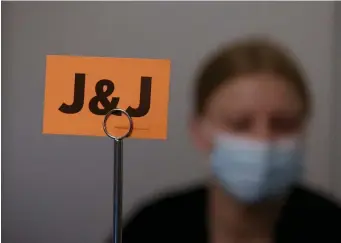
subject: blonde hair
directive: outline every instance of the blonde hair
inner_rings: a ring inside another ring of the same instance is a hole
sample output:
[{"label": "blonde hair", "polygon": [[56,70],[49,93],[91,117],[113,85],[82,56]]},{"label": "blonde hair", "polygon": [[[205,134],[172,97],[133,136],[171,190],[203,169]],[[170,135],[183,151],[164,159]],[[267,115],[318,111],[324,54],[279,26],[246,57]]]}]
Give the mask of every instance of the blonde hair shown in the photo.
[{"label": "blonde hair", "polygon": [[236,77],[244,75],[262,73],[271,73],[283,77],[286,81],[291,83],[301,98],[304,106],[304,115],[308,114],[311,108],[309,91],[306,85],[305,78],[294,58],[290,55],[290,51],[277,43],[266,38],[247,38],[239,39],[230,44],[224,46],[211,56],[201,68],[195,81],[194,96],[194,111],[196,115],[201,115],[204,113],[207,100],[220,85]]}]

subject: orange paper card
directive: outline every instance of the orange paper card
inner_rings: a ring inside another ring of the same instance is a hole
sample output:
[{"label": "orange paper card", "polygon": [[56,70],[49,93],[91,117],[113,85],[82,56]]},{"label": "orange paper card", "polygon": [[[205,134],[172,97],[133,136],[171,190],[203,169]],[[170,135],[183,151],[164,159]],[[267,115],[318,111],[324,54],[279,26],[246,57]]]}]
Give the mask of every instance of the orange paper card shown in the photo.
[{"label": "orange paper card", "polygon": [[[46,78],[44,112],[43,129],[44,134],[84,135],[93,136],[105,136],[102,125],[104,117],[111,109],[118,108],[126,110],[133,120],[133,129],[131,137],[149,139],[166,139],[167,135],[168,105],[169,100],[170,60],[123,58],[91,57],[50,55],[46,58]],[[126,133],[129,128],[129,122],[125,115],[109,117],[107,125],[108,132],[114,136],[120,136]]]}]

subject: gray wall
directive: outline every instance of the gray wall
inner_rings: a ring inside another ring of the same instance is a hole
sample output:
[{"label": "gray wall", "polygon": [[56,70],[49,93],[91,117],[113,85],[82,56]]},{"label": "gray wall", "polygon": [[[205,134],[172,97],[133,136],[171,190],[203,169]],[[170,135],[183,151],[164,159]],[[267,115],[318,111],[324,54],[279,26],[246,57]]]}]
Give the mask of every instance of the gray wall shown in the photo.
[{"label": "gray wall", "polygon": [[[3,96],[3,155],[2,159],[3,179],[3,243],[74,243],[78,242],[89,243],[100,242],[110,230],[111,224],[112,163],[113,155],[112,142],[105,138],[62,136],[45,136],[41,135],[44,88],[45,54],[71,54],[75,55],[168,58],[172,60],[171,97],[169,108],[169,137],[167,141],[128,140],[125,144],[125,190],[124,204],[126,213],[142,199],[171,186],[189,183],[202,178],[206,172],[203,161],[193,149],[187,136],[186,121],[190,106],[187,97],[193,72],[203,56],[218,44],[246,34],[255,33],[268,33],[290,46],[302,61],[310,78],[316,104],[316,110],[308,138],[306,163],[307,169],[306,182],[327,190],[331,188],[329,157],[331,145],[330,133],[333,74],[333,26],[334,2],[240,3],[130,3],[108,2],[88,3],[74,2],[5,2],[3,6],[2,44],[3,60],[2,72]],[[176,153],[177,159],[170,159]]]},{"label": "gray wall", "polygon": [[334,49],[335,47],[334,58],[335,62],[334,67],[334,77],[335,81],[333,91],[334,89],[334,100],[333,102],[334,112],[332,121],[334,122],[332,128],[334,132],[335,130],[334,136],[332,136],[333,141],[332,146],[332,168],[332,172],[331,181],[332,189],[335,195],[341,200],[341,136],[341,95],[340,97],[341,89],[341,2],[335,2],[335,15],[334,36],[335,40]]}]

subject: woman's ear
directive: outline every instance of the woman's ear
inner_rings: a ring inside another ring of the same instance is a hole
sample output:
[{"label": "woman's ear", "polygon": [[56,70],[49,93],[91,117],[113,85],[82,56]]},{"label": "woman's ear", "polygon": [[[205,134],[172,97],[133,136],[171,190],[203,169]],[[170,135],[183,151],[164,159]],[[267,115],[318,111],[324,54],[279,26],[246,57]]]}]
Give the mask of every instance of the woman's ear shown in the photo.
[{"label": "woman's ear", "polygon": [[211,142],[208,137],[205,131],[205,128],[201,119],[197,117],[192,117],[190,120],[188,125],[189,127],[190,136],[193,142],[195,147],[201,151],[203,151],[205,152],[210,150],[211,146]]}]

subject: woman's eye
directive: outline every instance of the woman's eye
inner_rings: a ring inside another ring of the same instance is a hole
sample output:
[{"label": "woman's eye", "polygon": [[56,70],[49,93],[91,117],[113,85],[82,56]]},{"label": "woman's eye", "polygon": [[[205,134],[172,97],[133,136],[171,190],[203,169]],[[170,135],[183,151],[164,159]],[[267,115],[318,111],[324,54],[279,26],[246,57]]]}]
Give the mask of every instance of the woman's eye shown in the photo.
[{"label": "woman's eye", "polygon": [[252,121],[249,119],[243,119],[241,120],[229,121],[228,124],[227,124],[230,129],[237,132],[244,132],[250,130],[252,125]]},{"label": "woman's eye", "polygon": [[299,129],[301,124],[299,120],[298,119],[278,118],[273,118],[271,122],[271,126],[272,130],[277,132],[288,133],[293,132]]}]

